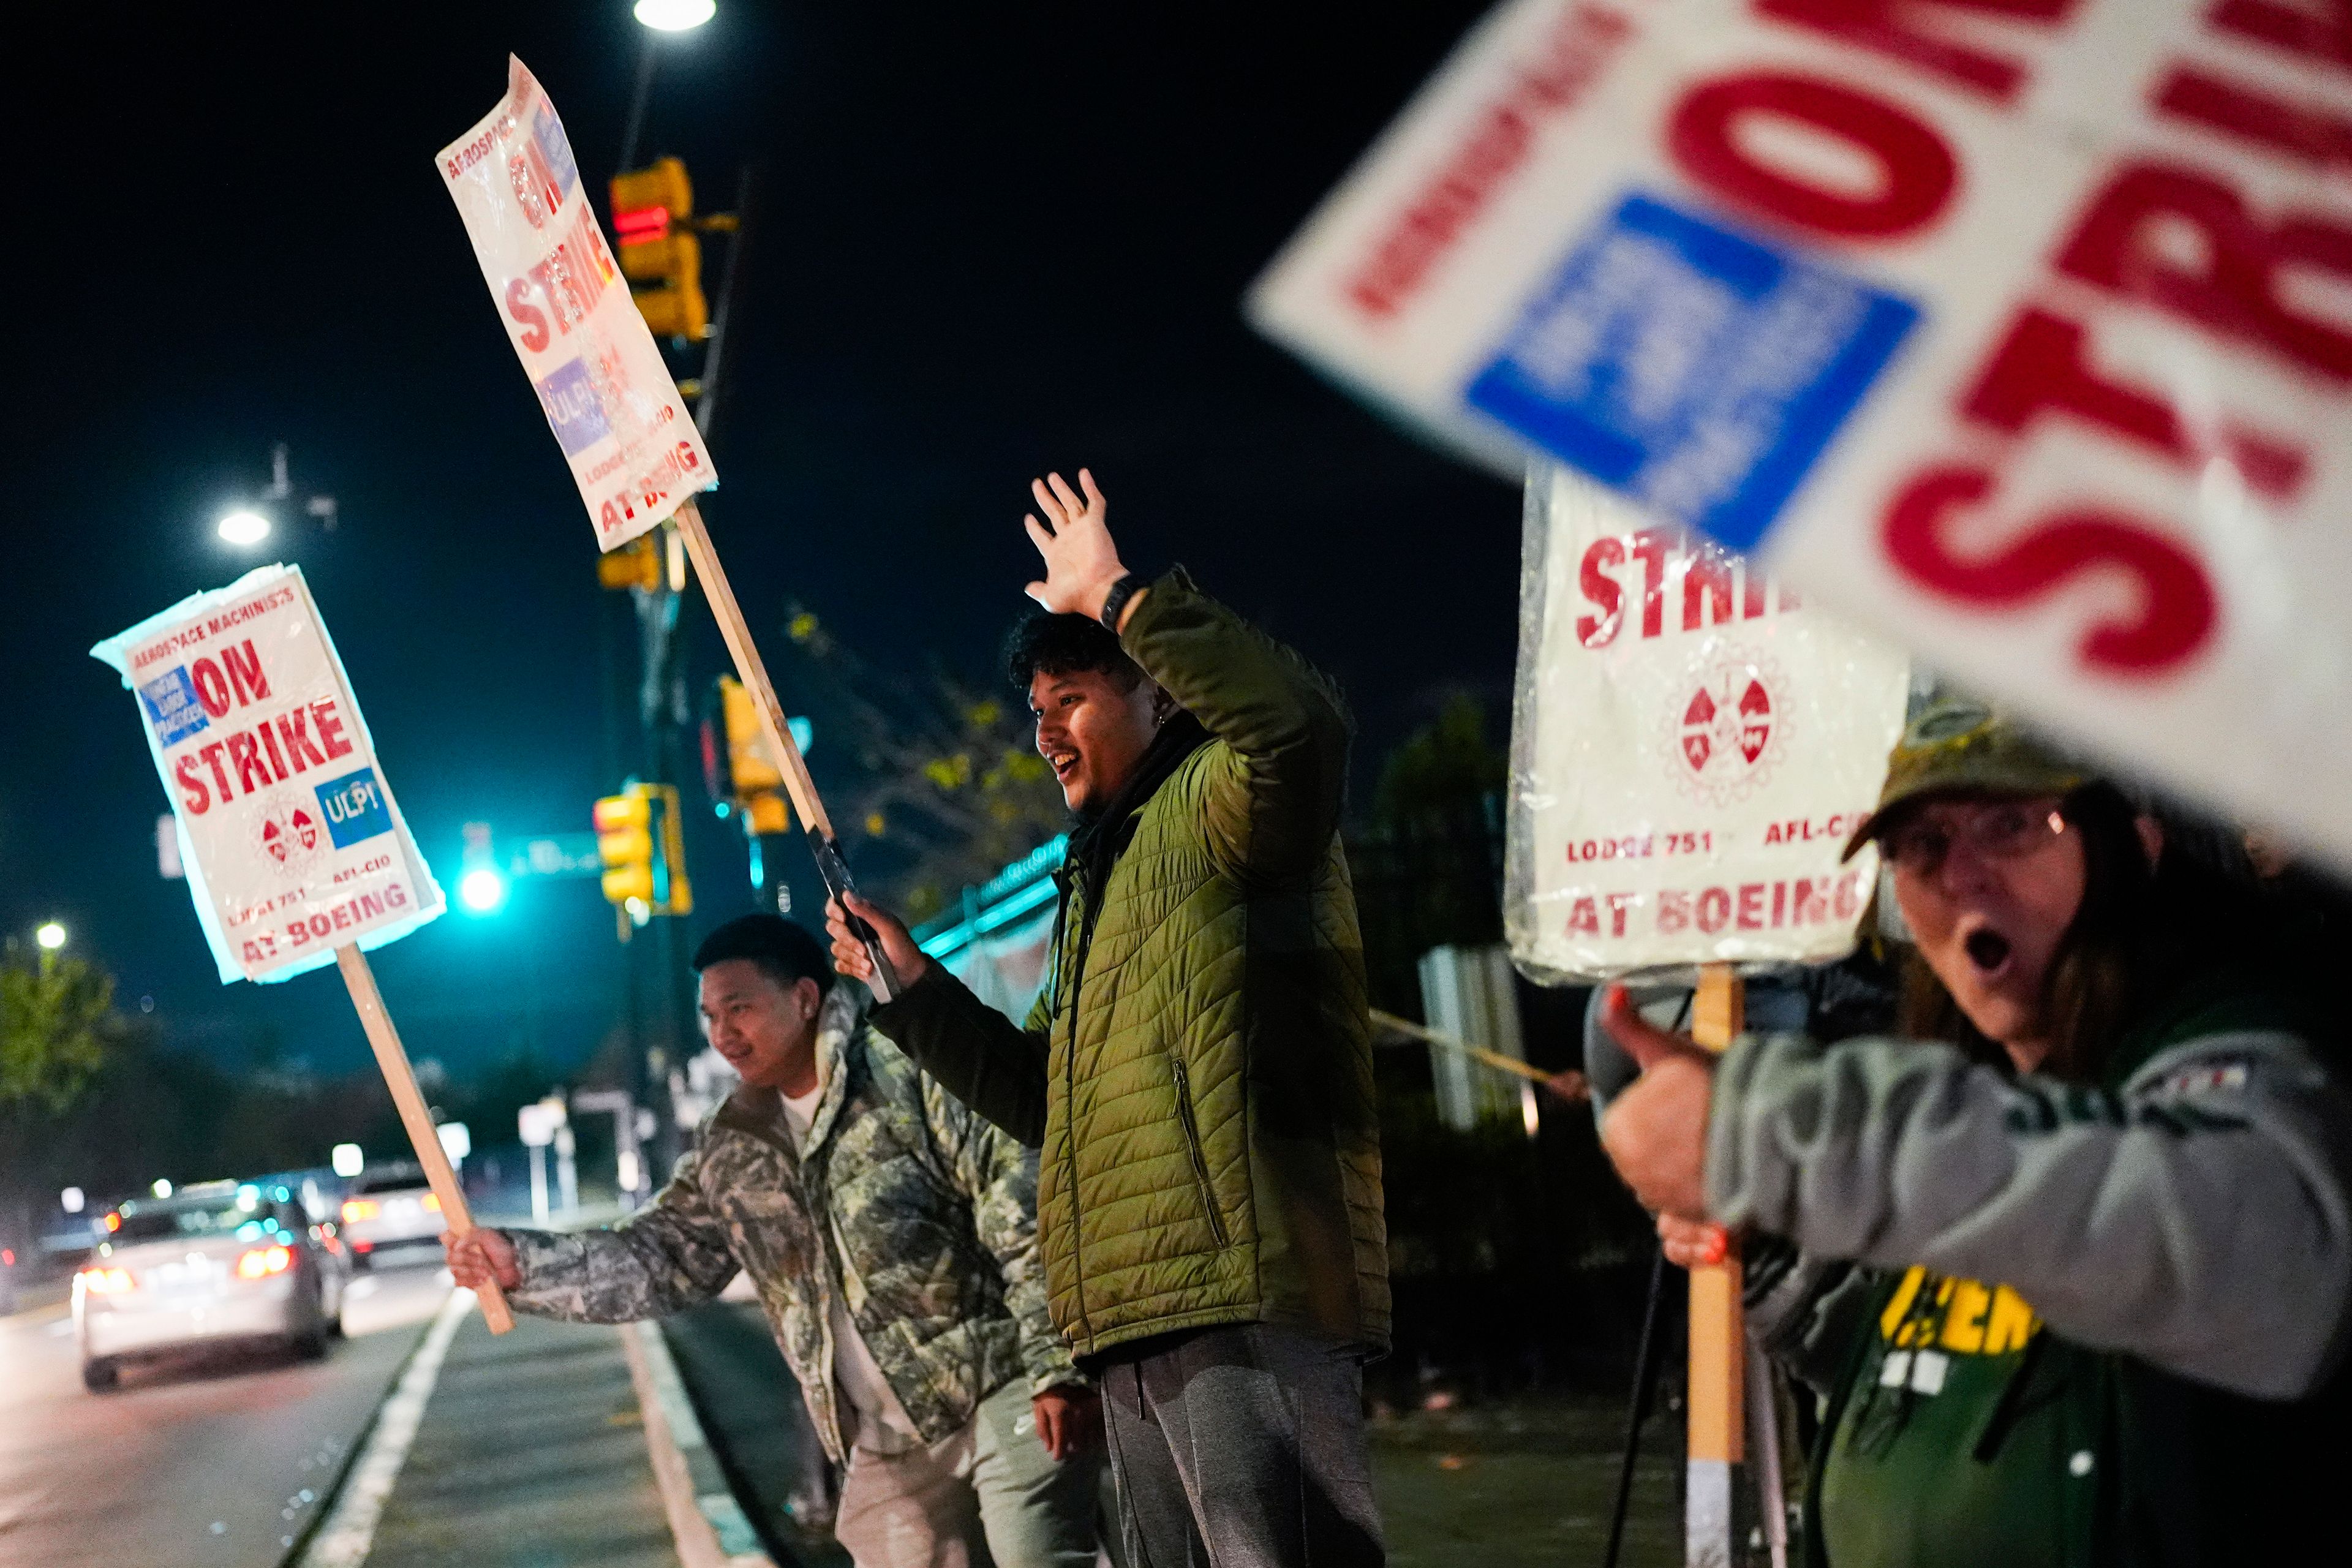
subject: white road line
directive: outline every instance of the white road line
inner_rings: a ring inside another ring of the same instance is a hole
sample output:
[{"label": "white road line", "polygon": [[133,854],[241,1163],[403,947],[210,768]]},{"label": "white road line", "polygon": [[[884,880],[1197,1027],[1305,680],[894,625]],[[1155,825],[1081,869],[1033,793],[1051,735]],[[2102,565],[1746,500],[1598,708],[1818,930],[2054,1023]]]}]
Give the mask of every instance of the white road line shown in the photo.
[{"label": "white road line", "polygon": [[379,1412],[364,1447],[347,1474],[332,1509],[301,1554],[298,1568],[359,1568],[372,1551],[373,1535],[416,1434],[452,1339],[476,1301],[473,1291],[454,1289],[436,1318],[424,1341]]}]

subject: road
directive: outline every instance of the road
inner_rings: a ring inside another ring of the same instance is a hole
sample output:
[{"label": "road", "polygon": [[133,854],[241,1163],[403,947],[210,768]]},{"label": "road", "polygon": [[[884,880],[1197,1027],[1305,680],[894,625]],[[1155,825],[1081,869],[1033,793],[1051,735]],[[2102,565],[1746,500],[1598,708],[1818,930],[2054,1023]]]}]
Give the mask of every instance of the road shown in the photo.
[{"label": "road", "polygon": [[344,1313],[348,1336],[320,1363],[304,1363],[278,1352],[208,1351],[126,1368],[120,1389],[99,1396],[83,1389],[68,1308],[39,1306],[0,1320],[0,1568],[46,1568],[61,1563],[134,1562],[145,1568],[270,1568],[308,1522],[394,1375],[448,1290],[446,1275],[429,1266],[379,1269],[355,1281]]}]

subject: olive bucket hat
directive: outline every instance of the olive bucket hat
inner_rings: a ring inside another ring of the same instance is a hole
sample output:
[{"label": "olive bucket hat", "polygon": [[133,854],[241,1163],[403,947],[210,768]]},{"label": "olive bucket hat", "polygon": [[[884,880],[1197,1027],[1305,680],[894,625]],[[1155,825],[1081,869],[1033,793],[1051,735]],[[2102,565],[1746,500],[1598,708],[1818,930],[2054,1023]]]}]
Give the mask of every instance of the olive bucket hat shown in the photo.
[{"label": "olive bucket hat", "polygon": [[1900,806],[1928,795],[1958,794],[2010,796],[2066,795],[2095,777],[2086,767],[2060,754],[2001,714],[1973,700],[1943,696],[1932,701],[1909,721],[1890,754],[1888,771],[1878,803],[1847,842],[1841,859],[1849,859],[1877,835]]}]

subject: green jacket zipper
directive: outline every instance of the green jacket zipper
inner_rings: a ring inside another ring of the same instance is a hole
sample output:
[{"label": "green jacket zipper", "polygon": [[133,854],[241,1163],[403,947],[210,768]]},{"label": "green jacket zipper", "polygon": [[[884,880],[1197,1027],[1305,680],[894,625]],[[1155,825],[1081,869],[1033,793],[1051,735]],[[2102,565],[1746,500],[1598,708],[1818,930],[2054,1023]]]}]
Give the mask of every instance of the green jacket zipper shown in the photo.
[{"label": "green jacket zipper", "polygon": [[1171,1056],[1171,1062],[1177,1096],[1178,1112],[1194,1176],[1207,1222],[1216,1247],[1223,1249],[1228,1244],[1225,1227],[1214,1196],[1195,1119],[1188,1075],[1181,1060]]}]

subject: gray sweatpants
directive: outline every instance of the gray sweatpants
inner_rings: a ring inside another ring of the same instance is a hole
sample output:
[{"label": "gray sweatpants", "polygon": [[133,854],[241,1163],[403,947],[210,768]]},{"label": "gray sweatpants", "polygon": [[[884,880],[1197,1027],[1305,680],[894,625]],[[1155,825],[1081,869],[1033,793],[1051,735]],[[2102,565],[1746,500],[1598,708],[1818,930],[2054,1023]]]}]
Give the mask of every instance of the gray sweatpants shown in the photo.
[{"label": "gray sweatpants", "polygon": [[1252,1323],[1198,1331],[1153,1342],[1143,1355],[1120,1358],[1115,1350],[1099,1371],[1110,1462],[1119,1501],[1127,1568],[1378,1568],[1385,1561],[1382,1531],[1372,1489],[1361,1410],[1361,1371],[1354,1358],[1297,1331]]},{"label": "gray sweatpants", "polygon": [[1026,1380],[1016,1378],[983,1401],[966,1427],[936,1443],[889,1455],[855,1447],[842,1489],[835,1536],[858,1568],[1092,1568],[1097,1557],[1095,1516],[1099,1456],[1086,1452],[1056,1463],[1048,1454],[1035,1428]]}]

